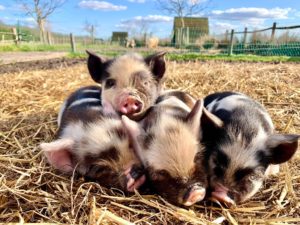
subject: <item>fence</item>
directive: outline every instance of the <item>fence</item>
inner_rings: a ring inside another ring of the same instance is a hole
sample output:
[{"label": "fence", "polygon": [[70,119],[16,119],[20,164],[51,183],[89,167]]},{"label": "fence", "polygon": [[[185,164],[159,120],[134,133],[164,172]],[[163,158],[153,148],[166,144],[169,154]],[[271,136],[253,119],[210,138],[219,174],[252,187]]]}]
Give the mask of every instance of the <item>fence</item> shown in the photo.
[{"label": "fence", "polygon": [[[203,32],[199,31],[192,34],[193,38],[193,39],[188,40],[188,38],[191,34],[185,35],[183,39],[178,41],[182,45],[173,45],[176,47],[194,52],[198,52],[208,54],[226,54],[230,55],[235,54],[251,54],[267,56],[277,55],[296,56],[300,56],[300,26],[278,27],[275,22],[272,27],[259,30],[250,31],[246,28],[242,31],[234,31],[236,30],[227,31],[223,34],[217,35],[203,35]],[[179,32],[175,30],[174,32]]]},{"label": "fence", "polygon": [[[200,29],[191,29],[187,27],[174,29],[169,38],[159,39],[159,47],[164,48],[168,51],[187,52],[195,52],[205,54],[251,54],[267,56],[279,55],[294,56],[300,56],[300,26],[278,27],[275,22],[273,26],[263,29],[250,31],[246,28],[242,31],[231,30],[219,35],[209,35],[207,31],[203,31]],[[88,48],[98,51],[104,52],[108,52],[113,55],[122,52],[128,51],[124,43],[116,43],[109,40],[95,39],[88,36],[82,36],[64,35],[47,32],[47,43],[49,47],[54,46],[53,49],[66,51],[81,52]],[[0,43],[4,43],[9,39],[17,44],[21,42],[28,41],[38,43],[38,38],[34,36],[25,35],[13,28],[12,32],[0,32]],[[135,39],[135,51],[147,51],[146,44],[150,37],[143,35]]]}]

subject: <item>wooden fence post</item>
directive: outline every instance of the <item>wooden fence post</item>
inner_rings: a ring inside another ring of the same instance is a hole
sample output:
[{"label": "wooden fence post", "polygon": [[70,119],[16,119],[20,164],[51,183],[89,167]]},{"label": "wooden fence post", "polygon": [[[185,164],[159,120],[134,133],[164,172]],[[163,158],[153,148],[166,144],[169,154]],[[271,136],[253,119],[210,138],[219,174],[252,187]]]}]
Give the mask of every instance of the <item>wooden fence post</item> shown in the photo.
[{"label": "wooden fence post", "polygon": [[18,39],[18,35],[17,31],[15,27],[12,28],[13,38],[16,45],[17,45],[19,40]]},{"label": "wooden fence post", "polygon": [[234,33],[234,29],[232,29],[231,32],[230,41],[228,51],[228,55],[231,56],[233,52],[233,45]]},{"label": "wooden fence post", "polygon": [[3,44],[5,40],[5,35],[3,33],[2,35],[2,40]]},{"label": "wooden fence post", "polygon": [[72,52],[76,52],[76,49],[74,37],[72,33],[70,33],[70,39]]},{"label": "wooden fence post", "polygon": [[277,23],[275,22],[274,21],[272,28],[271,40],[269,40],[273,43],[275,39],[275,35],[276,27]]},{"label": "wooden fence post", "polygon": [[225,35],[225,43],[229,42],[228,41],[228,32],[229,34],[228,30],[226,30]]},{"label": "wooden fence post", "polygon": [[246,46],[247,42],[247,27],[245,27],[244,33],[244,37],[243,41],[244,47]]}]

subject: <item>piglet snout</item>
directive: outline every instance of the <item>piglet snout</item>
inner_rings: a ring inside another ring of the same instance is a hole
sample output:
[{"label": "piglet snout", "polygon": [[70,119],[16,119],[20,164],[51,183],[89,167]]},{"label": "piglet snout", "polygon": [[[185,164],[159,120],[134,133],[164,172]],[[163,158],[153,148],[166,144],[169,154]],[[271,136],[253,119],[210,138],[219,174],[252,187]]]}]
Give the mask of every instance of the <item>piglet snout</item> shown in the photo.
[{"label": "piglet snout", "polygon": [[204,199],[206,193],[206,189],[200,186],[193,186],[186,194],[185,198],[184,199],[183,205],[188,206],[190,206]]},{"label": "piglet snout", "polygon": [[131,96],[130,96],[121,102],[119,111],[123,114],[128,115],[129,115],[133,114],[138,113],[142,110],[142,106],[143,106],[142,102],[135,98]]},{"label": "piglet snout", "polygon": [[229,189],[225,187],[222,185],[218,184],[214,189],[212,193],[211,192],[212,197],[222,202],[224,202],[230,205],[235,205],[235,203],[233,199],[228,196]]}]

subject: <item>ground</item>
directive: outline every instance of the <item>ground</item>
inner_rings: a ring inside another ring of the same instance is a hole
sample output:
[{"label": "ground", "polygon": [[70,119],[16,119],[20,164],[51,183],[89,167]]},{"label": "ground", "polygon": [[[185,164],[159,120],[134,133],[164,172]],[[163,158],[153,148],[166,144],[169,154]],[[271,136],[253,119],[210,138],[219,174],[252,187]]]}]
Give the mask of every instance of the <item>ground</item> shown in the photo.
[{"label": "ground", "polygon": [[57,58],[65,56],[69,53],[65,52],[11,52],[7,53],[7,52],[2,53],[4,52],[0,53],[0,65],[4,64],[8,64],[18,62],[24,62],[38,60],[43,60]]},{"label": "ground", "polygon": [[[119,190],[108,190],[95,183],[85,183],[81,177],[64,175],[52,169],[46,162],[39,148],[39,143],[53,140],[57,129],[56,120],[57,113],[62,102],[73,90],[84,85],[93,84],[83,59],[70,61],[65,59],[52,61],[40,62],[38,67],[33,67],[38,63],[24,64],[16,64],[6,67],[0,65],[0,200],[0,222],[48,222],[72,224],[86,224],[95,215],[91,209],[95,207],[101,209],[99,217],[101,224],[109,224],[111,220],[115,221],[109,214],[140,224],[219,224],[300,224],[300,156],[299,151],[288,164],[282,165],[280,174],[266,181],[263,189],[250,200],[236,207],[228,208],[208,200],[200,203],[190,208],[178,208],[167,203],[156,195],[135,195],[127,198]],[[284,63],[275,64],[269,63],[247,63],[212,61],[204,62],[181,62],[169,61],[166,79],[166,87],[184,90],[199,98],[216,91],[231,90],[244,92],[263,104],[272,116],[277,131],[287,133],[300,133],[300,64]],[[130,224],[124,222],[120,224]]]}]

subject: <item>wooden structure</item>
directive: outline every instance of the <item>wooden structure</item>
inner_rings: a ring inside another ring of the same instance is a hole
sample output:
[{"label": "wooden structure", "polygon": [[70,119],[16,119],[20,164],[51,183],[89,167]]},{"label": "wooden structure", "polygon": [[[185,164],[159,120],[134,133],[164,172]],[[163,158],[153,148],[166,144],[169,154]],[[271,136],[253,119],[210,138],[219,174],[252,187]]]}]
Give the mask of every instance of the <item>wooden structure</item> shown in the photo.
[{"label": "wooden structure", "polygon": [[175,17],[174,19],[173,32],[173,36],[172,41],[174,45],[184,45],[195,44],[198,38],[204,35],[208,35],[209,33],[209,27],[208,18],[204,17]]},{"label": "wooden structure", "polygon": [[112,35],[111,42],[114,43],[119,43],[117,44],[124,45],[125,47],[128,37],[128,32],[113,32]]}]

